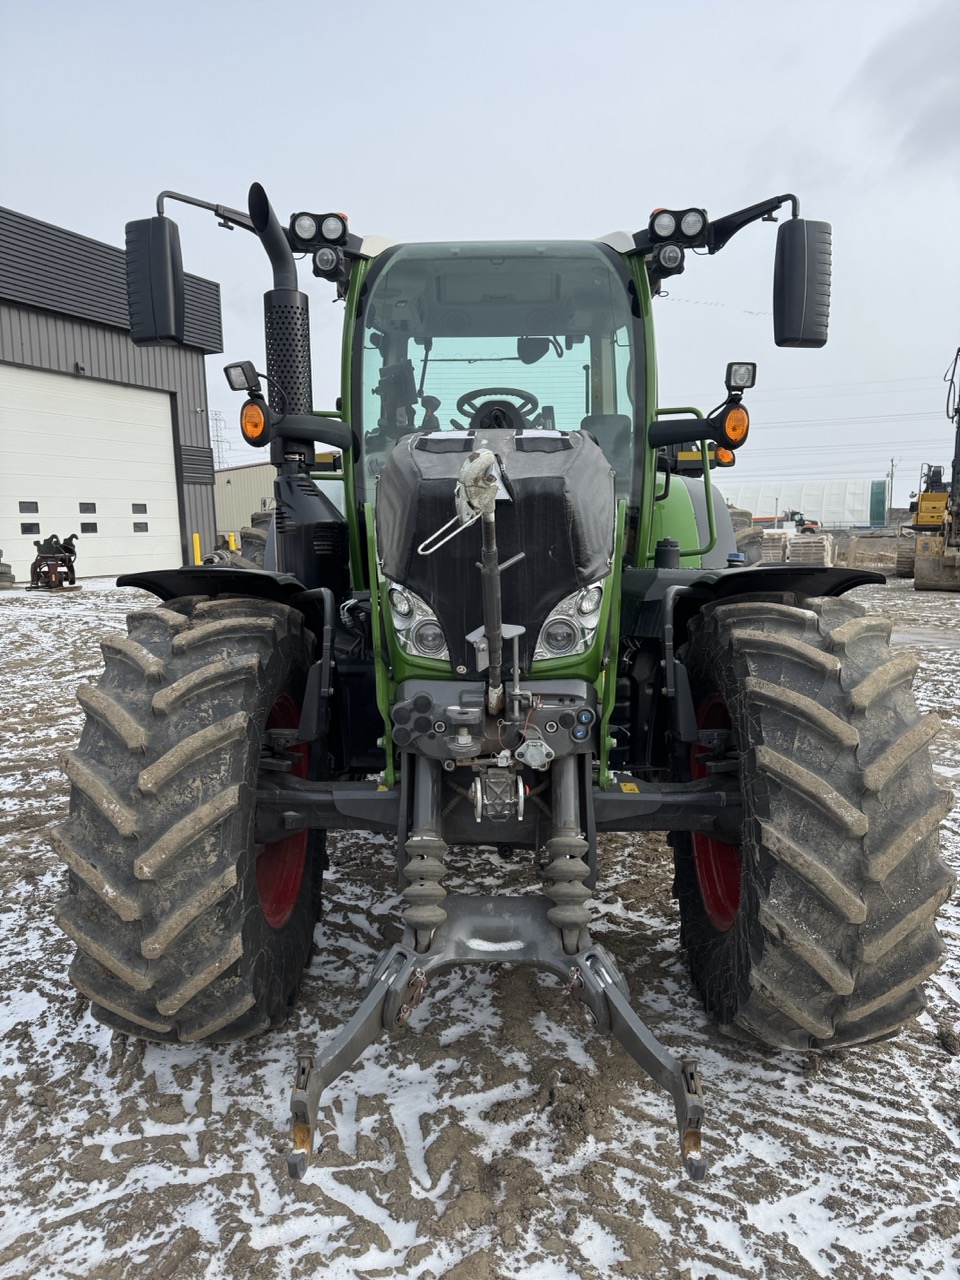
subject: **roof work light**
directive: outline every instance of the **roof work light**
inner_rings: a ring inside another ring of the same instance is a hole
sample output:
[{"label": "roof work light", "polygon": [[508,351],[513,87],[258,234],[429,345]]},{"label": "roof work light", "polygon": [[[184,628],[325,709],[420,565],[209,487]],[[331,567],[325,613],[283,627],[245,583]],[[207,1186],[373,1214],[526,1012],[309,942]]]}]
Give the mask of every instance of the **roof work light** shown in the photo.
[{"label": "roof work light", "polygon": [[752,388],[755,384],[757,366],[756,363],[740,362],[731,362],[726,366],[725,387],[729,393],[740,392]]},{"label": "roof work light", "polygon": [[259,394],[261,390],[260,378],[252,361],[243,361],[224,366],[224,373],[231,389],[235,391],[240,391],[244,390],[251,394]]},{"label": "roof work light", "polygon": [[348,234],[348,224],[346,215],[334,212],[326,213],[299,212],[293,215],[290,221],[288,238],[294,252],[311,253],[325,245],[342,245],[346,242]]},{"label": "roof work light", "polygon": [[690,248],[702,247],[706,244],[707,222],[707,214],[703,209],[691,208],[683,210],[655,209],[651,215],[648,226],[648,237],[650,242],[669,242]]}]

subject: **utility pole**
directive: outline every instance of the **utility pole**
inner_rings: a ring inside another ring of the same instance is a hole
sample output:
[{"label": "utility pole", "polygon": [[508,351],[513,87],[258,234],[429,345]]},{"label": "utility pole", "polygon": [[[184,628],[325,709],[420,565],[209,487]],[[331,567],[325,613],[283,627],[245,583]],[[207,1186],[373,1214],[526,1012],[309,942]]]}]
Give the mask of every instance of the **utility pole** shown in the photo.
[{"label": "utility pole", "polygon": [[886,524],[890,524],[890,512],[893,506],[893,487],[895,471],[895,458],[890,458],[890,469],[887,476],[888,484]]}]

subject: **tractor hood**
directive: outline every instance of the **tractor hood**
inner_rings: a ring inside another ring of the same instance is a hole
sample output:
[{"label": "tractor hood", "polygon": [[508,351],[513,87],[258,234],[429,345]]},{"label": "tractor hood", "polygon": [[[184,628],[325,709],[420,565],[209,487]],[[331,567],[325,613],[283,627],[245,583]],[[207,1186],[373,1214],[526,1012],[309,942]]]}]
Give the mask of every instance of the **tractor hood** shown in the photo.
[{"label": "tractor hood", "polygon": [[602,451],[590,436],[578,431],[486,431],[478,433],[438,432],[408,436],[400,440],[379,474],[376,504],[377,544],[385,577],[415,592],[434,610],[443,628],[453,667],[460,676],[476,674],[475,651],[465,637],[483,624],[480,571],[481,531],[478,523],[461,530],[432,554],[422,555],[417,549],[455,516],[455,485],[466,457],[482,445],[497,456],[504,491],[496,503],[496,533],[501,565],[520,554],[522,558],[502,573],[503,622],[525,627],[520,644],[521,669],[528,672],[540,629],[556,603],[579,589],[604,579],[610,571],[615,529],[614,474]]}]

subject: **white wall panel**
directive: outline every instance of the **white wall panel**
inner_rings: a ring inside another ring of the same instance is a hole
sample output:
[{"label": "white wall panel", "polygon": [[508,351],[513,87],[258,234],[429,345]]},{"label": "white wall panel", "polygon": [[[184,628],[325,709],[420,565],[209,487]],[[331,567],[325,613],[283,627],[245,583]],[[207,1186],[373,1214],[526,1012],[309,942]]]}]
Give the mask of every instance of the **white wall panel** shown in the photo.
[{"label": "white wall panel", "polygon": [[[33,538],[78,533],[77,576],[111,576],[126,572],[177,566],[182,560],[170,394],[10,365],[0,365],[0,546],[18,581],[27,580],[34,553]],[[38,514],[21,513],[20,502],[37,502]],[[39,523],[40,534],[21,533],[21,525]],[[96,512],[81,513],[80,503],[95,503]],[[98,526],[96,532],[83,533],[80,522]],[[146,513],[133,513],[133,504],[146,505]],[[134,523],[147,524],[147,532],[134,532]]]}]

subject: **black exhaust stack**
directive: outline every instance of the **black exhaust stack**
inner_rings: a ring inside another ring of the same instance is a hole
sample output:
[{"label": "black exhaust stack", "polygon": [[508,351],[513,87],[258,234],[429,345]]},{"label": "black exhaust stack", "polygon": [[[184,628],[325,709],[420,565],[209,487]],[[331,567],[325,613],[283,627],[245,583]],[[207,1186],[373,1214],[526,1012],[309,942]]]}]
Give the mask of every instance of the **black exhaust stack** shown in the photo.
[{"label": "black exhaust stack", "polygon": [[[309,472],[316,460],[313,440],[284,436],[282,420],[270,445],[271,461],[278,470],[275,485],[276,506],[277,568],[295,576],[309,588],[328,586],[340,601],[348,588],[347,565],[349,560],[346,523],[334,504],[309,481]],[[297,417],[313,414],[310,346],[309,297],[298,289],[296,265],[290,245],[262,186],[255,182],[249,190],[248,205],[253,227],[270,259],[275,286],[264,294],[264,324],[269,407],[279,416]]]},{"label": "black exhaust stack", "polygon": [[[285,234],[262,186],[254,182],[249,191],[248,204],[251,222],[269,257],[273,271],[274,288],[264,293],[264,320],[269,406],[278,414],[300,415],[312,413],[312,387],[310,353],[309,297],[299,289],[295,260]],[[282,466],[287,449],[282,436],[271,443],[271,461],[278,467]],[[312,443],[297,441],[297,452],[303,453],[308,464],[313,462],[315,456]]]}]

